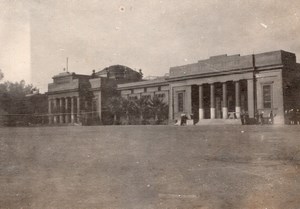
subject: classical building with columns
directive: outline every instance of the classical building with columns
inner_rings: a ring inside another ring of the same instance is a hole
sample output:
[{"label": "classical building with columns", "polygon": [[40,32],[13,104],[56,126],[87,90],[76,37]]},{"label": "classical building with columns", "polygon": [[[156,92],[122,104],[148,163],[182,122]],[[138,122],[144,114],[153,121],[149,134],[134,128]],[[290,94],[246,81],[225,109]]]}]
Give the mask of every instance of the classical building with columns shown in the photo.
[{"label": "classical building with columns", "polygon": [[229,56],[225,55],[214,56],[205,60],[201,60],[195,63],[182,66],[170,67],[169,75],[162,78],[149,81],[142,81],[134,83],[119,84],[118,89],[123,97],[139,97],[147,95],[164,94],[164,99],[169,105],[169,117],[170,123],[179,118],[183,114],[192,115],[197,124],[218,123],[240,123],[241,114],[248,114],[251,121],[258,114],[263,114],[264,117],[268,117],[272,111],[274,116],[274,124],[284,124],[286,119],[286,111],[292,108],[300,108],[300,89],[298,83],[300,83],[300,65],[296,62],[296,58],[295,54],[281,50],[269,52],[242,56],[238,55],[233,55]]},{"label": "classical building with columns", "polygon": [[116,89],[117,84],[129,82],[139,81],[143,78],[141,72],[137,72],[125,66],[119,65],[115,65],[106,68],[98,72],[93,71],[92,75],[84,75],[68,72],[63,72],[53,77],[53,83],[48,84],[48,106],[49,124],[76,124],[74,123],[83,124],[81,123],[90,124],[105,124],[104,118],[107,113],[107,109],[105,105],[108,98],[114,96],[119,95]]}]

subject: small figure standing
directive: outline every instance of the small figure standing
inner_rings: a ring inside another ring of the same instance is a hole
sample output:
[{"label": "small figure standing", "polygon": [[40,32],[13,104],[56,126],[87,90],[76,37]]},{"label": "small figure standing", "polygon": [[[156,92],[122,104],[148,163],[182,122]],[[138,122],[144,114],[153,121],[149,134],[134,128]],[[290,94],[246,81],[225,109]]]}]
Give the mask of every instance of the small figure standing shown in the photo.
[{"label": "small figure standing", "polygon": [[296,124],[299,125],[300,123],[300,110],[298,109],[297,108],[296,117]]},{"label": "small figure standing", "polygon": [[241,116],[240,114],[242,125],[245,125],[245,117],[244,112],[241,112]]},{"label": "small figure standing", "polygon": [[274,116],[272,110],[270,113],[270,118],[269,116],[271,124],[274,124]]},{"label": "small figure standing", "polygon": [[259,124],[260,115],[259,114],[257,110],[255,113],[255,117],[254,115],[255,119],[255,123],[258,124]]},{"label": "small figure standing", "polygon": [[264,120],[263,113],[263,112],[259,114],[259,124],[262,125],[263,125],[264,121],[262,120]]},{"label": "small figure standing", "polygon": [[240,116],[242,125],[245,125],[245,116],[244,112],[241,112]]},{"label": "small figure standing", "polygon": [[296,110],[295,109],[291,109],[291,114],[290,112],[291,118],[291,123],[292,125],[296,125],[297,124],[297,120],[296,117],[297,119]]},{"label": "small figure standing", "polygon": [[245,112],[245,117],[244,115],[245,120],[245,124],[249,124],[249,116],[248,112]]}]

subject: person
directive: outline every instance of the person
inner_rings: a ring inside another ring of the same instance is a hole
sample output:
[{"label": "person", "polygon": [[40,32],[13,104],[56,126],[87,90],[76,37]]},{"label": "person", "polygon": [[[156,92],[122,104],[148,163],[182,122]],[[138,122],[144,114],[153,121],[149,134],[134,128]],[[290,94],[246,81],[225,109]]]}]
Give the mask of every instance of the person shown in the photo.
[{"label": "person", "polygon": [[241,112],[240,116],[242,125],[245,125],[245,116],[244,112]]},{"label": "person", "polygon": [[293,109],[289,109],[288,112],[288,120],[290,125],[293,125]]},{"label": "person", "polygon": [[270,111],[270,117],[269,117],[270,119],[270,123],[273,124],[274,124],[274,116],[272,111]]},{"label": "person", "polygon": [[260,115],[259,114],[257,110],[255,113],[255,117],[254,115],[255,119],[255,123],[258,124],[259,124]]},{"label": "person", "polygon": [[187,116],[184,114],[182,114],[181,117],[181,122],[180,124],[181,126],[185,125],[187,120]]},{"label": "person", "polygon": [[263,119],[264,120],[263,114],[263,112],[259,114],[259,124],[261,125],[265,124],[264,123]]},{"label": "person", "polygon": [[289,115],[288,114],[288,110],[285,110],[284,112],[285,124],[289,124],[289,117],[288,119]]},{"label": "person", "polygon": [[248,112],[245,112],[245,117],[244,115],[245,121],[244,119],[245,123],[245,124],[249,124],[249,116]]},{"label": "person", "polygon": [[300,110],[298,109],[297,108],[296,117],[296,124],[299,125],[300,123]]},{"label": "person", "polygon": [[296,111],[293,109],[291,109],[290,113],[291,123],[292,125],[296,125],[296,121],[297,123],[296,118]]}]

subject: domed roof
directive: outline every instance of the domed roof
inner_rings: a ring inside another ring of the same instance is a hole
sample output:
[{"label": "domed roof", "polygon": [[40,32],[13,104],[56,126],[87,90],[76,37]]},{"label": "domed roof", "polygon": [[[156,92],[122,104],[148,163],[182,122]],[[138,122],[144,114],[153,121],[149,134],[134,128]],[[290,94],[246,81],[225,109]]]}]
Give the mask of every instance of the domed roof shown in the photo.
[{"label": "domed roof", "polygon": [[143,76],[141,72],[141,70],[138,72],[126,66],[120,65],[114,65],[107,67],[102,70],[95,73],[95,76],[108,78],[108,79],[117,81],[117,83],[132,82],[139,81],[141,80]]},{"label": "domed roof", "polygon": [[128,72],[129,71],[136,72],[137,74],[137,72],[130,68],[126,66],[120,65],[114,65],[107,67],[102,70],[97,72],[96,75],[101,76],[106,76],[109,71],[110,74],[114,74],[123,73],[126,71]]}]

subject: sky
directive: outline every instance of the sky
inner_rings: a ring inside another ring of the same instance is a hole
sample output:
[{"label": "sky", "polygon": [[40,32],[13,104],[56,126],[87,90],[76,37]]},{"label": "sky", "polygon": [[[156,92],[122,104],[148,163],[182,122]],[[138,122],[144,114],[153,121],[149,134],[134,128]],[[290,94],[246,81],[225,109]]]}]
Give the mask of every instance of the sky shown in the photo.
[{"label": "sky", "polygon": [[164,0],[50,0],[46,1],[38,0],[0,0],[0,68],[4,74],[6,80],[17,81],[24,79],[27,83],[31,83],[43,92],[47,92],[47,85],[52,82],[52,77],[61,72],[66,65],[66,57],[69,61],[69,71],[84,74],[91,74],[93,69],[97,71],[109,66],[117,64],[125,65],[134,69],[142,69],[145,76],[161,76],[168,72],[170,67],[192,63],[220,54],[245,54],[260,53],[280,49],[292,52],[298,55],[298,63],[300,58],[300,0],[294,0]]}]

